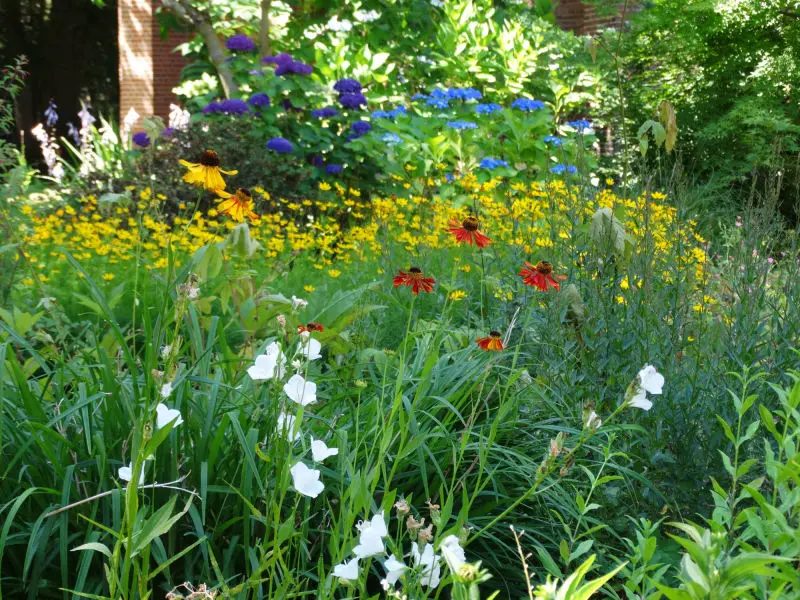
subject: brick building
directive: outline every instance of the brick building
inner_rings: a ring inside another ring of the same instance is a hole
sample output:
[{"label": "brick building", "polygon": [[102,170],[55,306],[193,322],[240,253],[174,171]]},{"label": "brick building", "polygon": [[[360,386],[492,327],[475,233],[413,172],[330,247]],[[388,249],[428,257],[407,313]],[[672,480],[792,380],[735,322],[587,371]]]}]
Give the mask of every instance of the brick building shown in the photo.
[{"label": "brick building", "polygon": [[[119,79],[120,85],[120,122],[132,107],[142,116],[158,115],[164,117],[169,113],[169,105],[178,101],[171,91],[179,82],[181,71],[186,62],[182,56],[174,51],[175,46],[187,40],[188,35],[172,32],[167,39],[162,39],[155,13],[161,0],[118,0]],[[592,7],[579,0],[559,0],[555,9],[556,22],[561,27],[580,35],[593,31],[604,25],[614,25],[618,19],[598,16]]]}]

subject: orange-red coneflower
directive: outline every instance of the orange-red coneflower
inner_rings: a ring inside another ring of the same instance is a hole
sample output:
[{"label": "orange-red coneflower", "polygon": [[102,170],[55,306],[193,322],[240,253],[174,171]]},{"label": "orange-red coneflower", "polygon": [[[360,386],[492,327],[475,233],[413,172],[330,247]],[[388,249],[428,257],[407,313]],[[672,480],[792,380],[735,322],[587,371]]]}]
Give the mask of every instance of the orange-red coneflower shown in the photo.
[{"label": "orange-red coneflower", "polygon": [[297,325],[297,333],[302,333],[314,331],[323,332],[324,328],[320,323],[316,322],[311,322],[305,325]]},{"label": "orange-red coneflower", "polygon": [[222,198],[226,198],[216,206],[219,213],[227,214],[233,219],[239,222],[243,222],[246,216],[253,220],[258,219],[258,215],[252,210],[254,205],[253,197],[248,189],[244,188],[240,188],[232,195],[222,190],[216,190],[216,193]]},{"label": "orange-red coneflower", "polygon": [[480,249],[490,244],[491,239],[479,231],[479,220],[474,216],[469,216],[460,223],[456,220],[451,220],[449,230],[455,237],[456,241],[460,243],[467,243],[470,245],[475,245]]},{"label": "orange-red coneflower", "polygon": [[525,260],[525,267],[522,268],[519,274],[523,279],[523,283],[536,288],[542,291],[547,291],[549,288],[560,289],[560,285],[557,279],[566,279],[566,276],[560,275],[553,275],[553,268],[551,263],[547,261],[540,261],[534,266]]},{"label": "orange-red coneflower", "polygon": [[235,175],[239,172],[236,170],[226,171],[219,168],[220,160],[218,154],[212,150],[206,150],[202,155],[198,163],[191,163],[182,159],[179,160],[180,164],[188,168],[187,172],[184,176],[184,181],[190,184],[199,186],[211,191],[224,190],[226,186],[225,181],[220,174]]},{"label": "orange-red coneflower", "polygon": [[499,351],[504,349],[504,346],[502,342],[502,337],[500,333],[496,331],[491,331],[488,337],[482,337],[477,339],[476,342],[479,348],[489,351]]},{"label": "orange-red coneflower", "polygon": [[398,287],[402,285],[406,285],[412,287],[412,294],[417,295],[421,289],[428,293],[432,292],[435,282],[435,278],[424,277],[422,270],[417,267],[411,267],[407,273],[401,270],[394,278],[393,283],[394,287]]}]

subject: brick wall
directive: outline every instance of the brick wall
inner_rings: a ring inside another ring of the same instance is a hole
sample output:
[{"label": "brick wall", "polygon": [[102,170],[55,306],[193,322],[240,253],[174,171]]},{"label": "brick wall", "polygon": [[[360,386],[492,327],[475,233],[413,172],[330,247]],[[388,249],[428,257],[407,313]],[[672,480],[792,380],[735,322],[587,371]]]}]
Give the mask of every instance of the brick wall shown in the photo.
[{"label": "brick wall", "polygon": [[155,115],[166,117],[169,112],[169,105],[178,101],[171,91],[179,82],[181,70],[186,63],[185,58],[172,50],[189,36],[172,32],[167,39],[161,39],[155,11],[159,4],[157,0],[118,0],[119,81],[120,85],[120,122],[132,107],[143,117]]},{"label": "brick wall", "polygon": [[[616,13],[612,15],[598,15],[595,9],[581,0],[559,0],[554,9],[556,24],[563,29],[582,35],[595,32],[604,27],[618,27],[622,21],[622,14],[626,7],[624,2],[618,3]],[[628,14],[636,9],[637,4],[633,2],[628,2],[627,9]]]}]

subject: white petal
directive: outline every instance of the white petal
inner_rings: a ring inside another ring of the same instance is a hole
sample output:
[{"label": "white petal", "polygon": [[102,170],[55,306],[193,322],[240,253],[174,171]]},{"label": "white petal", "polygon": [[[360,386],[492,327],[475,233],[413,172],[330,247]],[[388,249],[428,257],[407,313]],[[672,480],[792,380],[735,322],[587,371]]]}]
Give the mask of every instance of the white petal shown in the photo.
[{"label": "white petal", "polygon": [[308,332],[304,332],[301,338],[299,350],[300,354],[306,359],[312,361],[321,358],[321,343],[317,340],[311,337]]},{"label": "white petal", "polygon": [[359,544],[353,549],[353,553],[360,558],[364,558],[376,555],[381,554],[385,551],[383,542],[379,532],[371,528],[369,528],[361,533],[359,540]]},{"label": "white petal", "polygon": [[640,387],[649,393],[658,395],[662,394],[663,386],[665,382],[664,376],[657,372],[656,368],[651,365],[646,365],[638,374],[640,382]]},{"label": "white petal", "polygon": [[644,390],[640,389],[633,397],[630,402],[629,406],[642,409],[648,412],[652,407],[652,402],[646,398],[646,394]]},{"label": "white petal", "polygon": [[300,431],[295,431],[296,417],[285,413],[280,413],[277,419],[277,425],[276,429],[278,434],[290,441],[293,442],[297,441],[301,435]]},{"label": "white petal", "polygon": [[466,563],[465,551],[461,546],[458,537],[454,535],[449,535],[440,543],[440,549],[451,571],[455,573]]},{"label": "white petal", "polygon": [[406,565],[393,554],[384,562],[384,567],[387,572],[385,579],[390,585],[394,585],[407,568]]},{"label": "white petal", "polygon": [[324,490],[324,485],[319,479],[321,471],[308,468],[303,462],[297,462],[290,470],[293,480],[293,484],[297,492],[308,497],[315,498]]},{"label": "white petal", "polygon": [[132,466],[123,466],[118,469],[118,476],[121,480],[129,482],[132,478]]},{"label": "white petal", "polygon": [[328,448],[324,441],[318,440],[312,440],[311,444],[312,456],[314,462],[323,462],[327,457],[338,455],[338,448]]},{"label": "white petal", "polygon": [[354,558],[350,560],[335,566],[333,570],[333,576],[349,581],[357,580],[359,575],[358,570],[358,558]]},{"label": "white petal", "polygon": [[183,423],[180,411],[176,409],[170,409],[162,403],[158,403],[156,411],[157,412],[156,425],[159,430],[174,421],[175,421],[172,426],[173,428],[178,426]]},{"label": "white petal", "polygon": [[173,388],[172,383],[170,382],[166,382],[168,383],[163,384],[160,391],[160,395],[165,399],[171,395]]},{"label": "white petal", "polygon": [[305,380],[300,374],[294,374],[287,382],[283,388],[288,397],[294,402],[302,406],[306,406],[316,402],[316,384]]},{"label": "white petal", "polygon": [[385,523],[384,516],[384,512],[380,510],[380,512],[374,515],[370,522],[370,530],[375,531],[380,537],[384,537],[388,536],[388,529]]}]

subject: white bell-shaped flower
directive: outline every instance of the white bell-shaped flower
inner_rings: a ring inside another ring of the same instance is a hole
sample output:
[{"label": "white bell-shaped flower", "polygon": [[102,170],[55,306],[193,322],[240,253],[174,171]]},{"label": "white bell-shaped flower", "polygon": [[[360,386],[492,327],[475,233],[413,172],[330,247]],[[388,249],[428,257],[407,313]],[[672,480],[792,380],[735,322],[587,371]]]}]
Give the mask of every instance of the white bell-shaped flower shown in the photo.
[{"label": "white bell-shaped flower", "polygon": [[183,420],[180,411],[176,409],[170,409],[162,403],[158,403],[156,410],[156,425],[158,430],[172,423],[173,428],[177,427],[183,423]]},{"label": "white bell-shaped flower", "polygon": [[296,491],[301,494],[315,499],[324,489],[324,485],[320,480],[320,470],[311,469],[302,462],[297,462],[290,470],[293,480],[293,484]]},{"label": "white bell-shaped flower", "polygon": [[405,564],[393,554],[385,561],[384,566],[387,572],[385,579],[389,585],[394,585],[407,568]]},{"label": "white bell-shaped flower", "polygon": [[357,580],[359,575],[358,566],[358,558],[353,558],[352,560],[346,561],[335,566],[333,570],[333,575],[348,582]]},{"label": "white bell-shaped flower", "polygon": [[364,558],[376,555],[381,554],[385,551],[382,538],[388,536],[388,529],[385,522],[383,510],[378,513],[369,521],[358,524],[357,527],[360,533],[359,538],[359,544],[355,547],[353,551],[356,556],[360,558]]},{"label": "white bell-shaped flower", "polygon": [[289,379],[283,388],[288,397],[294,402],[304,407],[317,401],[316,394],[317,387],[315,383],[305,380],[300,374],[294,374]]},{"label": "white bell-shaped flower", "polygon": [[318,440],[312,440],[311,444],[312,456],[314,462],[323,462],[327,457],[338,455],[339,451],[338,448],[328,448],[324,441]]},{"label": "white bell-shaped flower", "polygon": [[281,350],[279,342],[272,342],[267,347],[264,354],[258,355],[255,359],[254,365],[247,369],[248,375],[255,381],[274,379],[282,379],[285,374],[287,361],[286,357]]},{"label": "white bell-shaped flower", "polygon": [[441,571],[440,556],[435,554],[431,544],[426,544],[421,554],[419,551],[417,542],[412,542],[412,547],[411,556],[415,567],[419,568],[420,576],[420,583],[432,589],[436,588],[440,582]]},{"label": "white bell-shaped flower", "polygon": [[636,382],[637,386],[629,402],[630,406],[648,411],[652,408],[652,402],[647,397],[647,393],[658,395],[662,394],[665,378],[651,365],[647,365],[639,371]]}]

